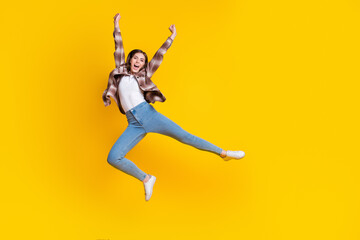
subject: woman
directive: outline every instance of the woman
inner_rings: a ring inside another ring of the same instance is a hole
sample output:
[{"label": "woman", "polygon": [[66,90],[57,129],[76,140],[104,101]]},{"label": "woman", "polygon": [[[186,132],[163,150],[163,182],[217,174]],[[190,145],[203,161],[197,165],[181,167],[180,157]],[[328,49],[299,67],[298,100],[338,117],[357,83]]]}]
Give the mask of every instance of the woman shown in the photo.
[{"label": "woman", "polygon": [[107,160],[109,164],[122,171],[142,181],[145,189],[145,200],[148,201],[152,194],[153,186],[156,180],[155,176],[146,173],[140,169],[131,161],[124,157],[134,146],[150,132],[162,134],[173,138],[181,142],[192,146],[200,150],[211,152],[220,156],[225,160],[236,159],[242,159],[246,154],[242,151],[226,151],[215,145],[184,130],[177,124],[156,110],[150,103],[154,103],[155,101],[164,102],[166,98],[152,81],[151,77],[158,68],[163,60],[163,56],[171,45],[176,35],[176,30],[173,24],[169,28],[172,33],[157,52],[149,63],[146,53],[138,49],[131,51],[128,55],[126,63],[119,25],[120,15],[118,12],[114,18],[114,30],[113,34],[115,41],[115,50],[114,55],[116,67],[110,74],[107,88],[102,95],[105,106],[107,106],[111,103],[110,96],[115,100],[121,113],[127,116],[128,126],[115,143],[109,153]]}]

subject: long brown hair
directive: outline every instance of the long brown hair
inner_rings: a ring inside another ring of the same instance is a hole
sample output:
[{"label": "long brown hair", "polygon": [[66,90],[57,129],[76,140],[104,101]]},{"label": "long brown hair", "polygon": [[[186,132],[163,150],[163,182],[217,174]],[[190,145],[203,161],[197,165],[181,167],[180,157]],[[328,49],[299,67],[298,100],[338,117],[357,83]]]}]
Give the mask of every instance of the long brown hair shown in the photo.
[{"label": "long brown hair", "polygon": [[[135,49],[133,50],[128,54],[126,62],[126,67],[129,73],[131,70],[131,66],[130,61],[133,56],[137,53],[142,53],[145,57],[145,63],[143,67],[144,68],[146,69],[148,63],[148,59],[147,54],[143,51],[139,49]],[[140,68],[139,71],[141,70]]]}]

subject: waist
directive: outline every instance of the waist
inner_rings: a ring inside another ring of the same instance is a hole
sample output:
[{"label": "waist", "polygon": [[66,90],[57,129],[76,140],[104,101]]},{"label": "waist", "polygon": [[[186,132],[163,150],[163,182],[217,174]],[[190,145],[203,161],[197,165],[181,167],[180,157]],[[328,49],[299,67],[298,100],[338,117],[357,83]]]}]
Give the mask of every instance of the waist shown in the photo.
[{"label": "waist", "polygon": [[146,101],[144,101],[140,103],[133,107],[124,113],[127,115],[131,113],[129,112],[133,112],[147,105],[150,106],[152,106]]}]

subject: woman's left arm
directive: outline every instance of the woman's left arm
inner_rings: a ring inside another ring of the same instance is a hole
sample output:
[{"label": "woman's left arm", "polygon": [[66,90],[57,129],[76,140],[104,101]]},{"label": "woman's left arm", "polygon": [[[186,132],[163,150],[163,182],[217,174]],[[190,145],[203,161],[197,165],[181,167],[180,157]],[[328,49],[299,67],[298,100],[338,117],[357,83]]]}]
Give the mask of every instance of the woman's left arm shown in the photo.
[{"label": "woman's left arm", "polygon": [[173,41],[176,35],[176,29],[174,24],[170,26],[169,29],[172,33],[173,34],[169,37],[167,39],[160,48],[155,54],[149,63],[147,69],[147,76],[150,78],[159,67],[163,59],[163,56],[167,51],[172,44]]}]

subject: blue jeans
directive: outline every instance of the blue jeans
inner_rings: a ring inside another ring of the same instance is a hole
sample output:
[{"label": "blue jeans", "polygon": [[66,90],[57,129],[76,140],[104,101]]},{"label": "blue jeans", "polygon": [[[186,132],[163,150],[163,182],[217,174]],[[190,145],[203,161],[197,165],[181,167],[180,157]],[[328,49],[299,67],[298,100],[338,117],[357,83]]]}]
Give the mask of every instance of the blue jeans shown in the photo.
[{"label": "blue jeans", "polygon": [[107,160],[109,164],[122,171],[142,181],[146,178],[146,173],[140,169],[131,161],[124,156],[141,140],[149,133],[152,132],[162,134],[173,138],[181,142],[192,146],[198,149],[214,153],[220,156],[222,149],[217,146],[182,129],[179,125],[160,113],[151,105],[148,102],[144,101],[126,112],[125,114],[128,122],[128,126],[122,134],[117,140],[110,151]]}]

